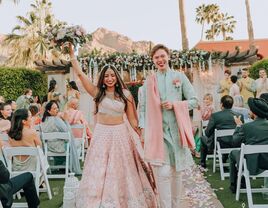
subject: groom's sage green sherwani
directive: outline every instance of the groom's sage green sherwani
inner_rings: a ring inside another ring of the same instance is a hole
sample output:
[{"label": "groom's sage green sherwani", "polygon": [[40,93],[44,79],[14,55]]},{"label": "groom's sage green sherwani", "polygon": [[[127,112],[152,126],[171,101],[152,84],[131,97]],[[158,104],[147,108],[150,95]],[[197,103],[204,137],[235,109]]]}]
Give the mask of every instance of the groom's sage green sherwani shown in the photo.
[{"label": "groom's sage green sherwani", "polygon": [[[182,148],[179,143],[178,126],[175,115],[174,110],[166,110],[162,109],[162,116],[163,130],[165,149],[165,163],[172,166],[175,166],[176,171],[180,171],[185,169],[193,165],[193,160],[189,148]],[[175,101],[188,100],[189,109],[197,108],[198,102],[197,97],[194,91],[193,87],[188,79],[185,74],[171,69],[169,69],[163,73],[158,71],[156,73],[158,89],[159,91],[161,102],[166,101],[174,102]],[[146,119],[146,81],[144,84],[142,95],[144,95],[140,98],[139,109],[139,126],[146,129],[145,126],[150,126],[150,121]],[[158,130],[161,131],[161,129]]]}]

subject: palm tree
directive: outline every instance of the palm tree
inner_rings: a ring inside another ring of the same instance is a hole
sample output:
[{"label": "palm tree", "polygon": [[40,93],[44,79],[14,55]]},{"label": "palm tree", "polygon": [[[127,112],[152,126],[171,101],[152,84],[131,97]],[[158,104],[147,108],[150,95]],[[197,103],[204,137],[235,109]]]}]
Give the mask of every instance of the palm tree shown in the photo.
[{"label": "palm tree", "polygon": [[228,33],[233,33],[236,25],[236,21],[234,20],[234,16],[230,16],[226,13],[220,13],[216,15],[210,28],[206,32],[206,38],[209,40],[213,40],[218,36],[221,34],[222,34],[223,38],[223,40],[229,40],[234,39],[230,36],[228,36]]},{"label": "palm tree", "polygon": [[45,27],[52,24],[54,20],[53,15],[50,14],[51,8],[51,3],[47,0],[37,0],[30,6],[34,9],[28,13],[26,17],[21,16],[17,16],[17,18],[21,24],[14,27],[11,34],[8,34],[4,42],[4,46],[8,49],[10,56],[7,61],[7,65],[16,66],[24,66],[33,67],[33,62],[37,59],[42,59],[47,57],[49,48],[48,44],[44,36]]},{"label": "palm tree", "polygon": [[221,13],[219,17],[219,21],[215,23],[215,28],[217,29],[216,34],[217,37],[221,32],[224,41],[225,40],[232,39],[232,37],[231,36],[227,36],[228,33],[233,33],[237,22],[234,20],[234,16],[228,16],[228,14],[226,13]]},{"label": "palm tree", "polygon": [[189,49],[189,45],[187,35],[186,23],[185,19],[184,4],[184,0],[179,0],[179,5],[180,21],[181,28],[182,44],[182,48],[183,50],[187,50]]},{"label": "palm tree", "polygon": [[211,4],[207,5],[203,4],[196,8],[196,22],[202,25],[201,35],[201,39],[202,41],[203,37],[205,23],[209,24],[213,21],[215,21],[215,17],[216,17],[219,11],[219,6],[216,4]]},{"label": "palm tree", "polygon": [[252,21],[251,17],[250,10],[249,0],[245,0],[246,7],[247,19],[247,24],[248,34],[250,46],[250,49],[255,48],[254,43],[254,33]]}]

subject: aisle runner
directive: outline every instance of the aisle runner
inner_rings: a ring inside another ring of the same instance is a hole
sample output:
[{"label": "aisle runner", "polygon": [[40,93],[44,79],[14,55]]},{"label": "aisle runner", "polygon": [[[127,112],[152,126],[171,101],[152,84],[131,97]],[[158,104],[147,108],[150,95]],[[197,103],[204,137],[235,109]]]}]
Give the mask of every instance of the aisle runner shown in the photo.
[{"label": "aisle runner", "polygon": [[[197,165],[194,165],[194,166],[186,170],[182,171],[182,181],[183,185],[182,192],[182,198],[181,203],[179,207],[182,208],[224,208],[220,201],[218,200],[216,195],[212,189],[210,185],[205,179],[203,174]],[[143,156],[143,149],[137,134],[133,131],[128,122],[127,123],[128,126],[129,124],[129,128],[137,149],[140,155]]]}]

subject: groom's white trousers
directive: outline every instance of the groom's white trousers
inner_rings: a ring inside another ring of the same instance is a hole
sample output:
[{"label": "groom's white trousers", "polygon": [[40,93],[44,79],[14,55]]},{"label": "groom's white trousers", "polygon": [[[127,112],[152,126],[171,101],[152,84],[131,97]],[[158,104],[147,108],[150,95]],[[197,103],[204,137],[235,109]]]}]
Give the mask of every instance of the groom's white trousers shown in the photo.
[{"label": "groom's white trousers", "polygon": [[160,203],[160,207],[163,208],[180,208],[181,198],[183,194],[182,192],[183,188],[182,185],[182,181],[180,172],[176,172],[174,167],[173,167],[169,165],[165,165],[161,166],[154,166],[154,171],[156,179],[159,196]]}]

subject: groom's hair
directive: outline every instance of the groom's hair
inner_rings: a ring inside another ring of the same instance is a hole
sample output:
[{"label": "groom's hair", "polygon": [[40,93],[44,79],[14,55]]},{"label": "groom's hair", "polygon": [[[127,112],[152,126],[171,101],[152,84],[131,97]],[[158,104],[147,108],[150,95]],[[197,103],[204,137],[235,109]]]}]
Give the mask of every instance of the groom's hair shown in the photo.
[{"label": "groom's hair", "polygon": [[170,55],[170,51],[165,45],[161,44],[158,44],[154,46],[151,50],[150,55],[152,59],[153,57],[156,52],[157,51],[161,49],[164,49],[162,50],[166,51],[167,54]]}]

